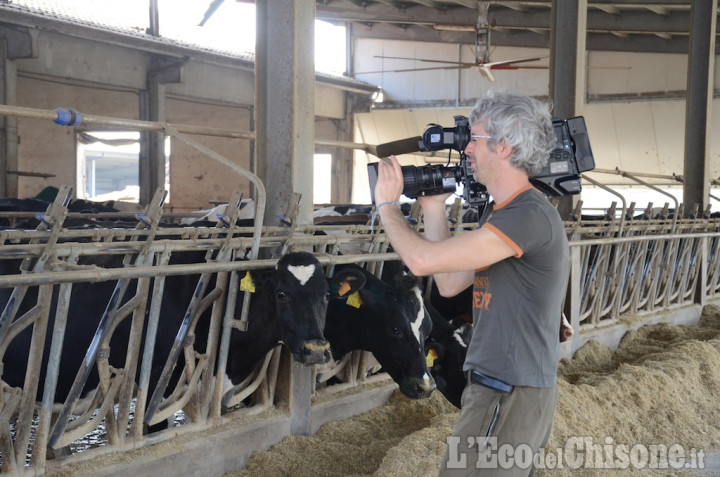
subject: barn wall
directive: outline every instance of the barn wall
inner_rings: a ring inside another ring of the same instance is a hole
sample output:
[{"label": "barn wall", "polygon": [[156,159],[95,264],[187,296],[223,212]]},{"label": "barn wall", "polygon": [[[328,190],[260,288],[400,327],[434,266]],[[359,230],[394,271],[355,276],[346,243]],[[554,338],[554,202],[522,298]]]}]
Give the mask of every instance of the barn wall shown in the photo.
[{"label": "barn wall", "polygon": [[[211,207],[210,201],[228,201],[234,189],[244,191],[244,197],[250,197],[249,181],[236,173],[177,140],[172,140],[170,150],[170,198],[168,205],[174,209],[185,210]],[[205,104],[187,99],[170,98],[166,99],[166,118],[169,123],[187,124],[246,131],[250,130],[252,111],[249,107],[244,108],[214,104]],[[243,139],[190,135],[191,138],[236,164],[248,170],[252,170],[250,141]]]},{"label": "barn wall", "polygon": [[[24,171],[54,174],[55,177],[45,178],[26,176],[19,176],[19,197],[33,197],[46,186],[68,185],[75,188],[77,171],[76,158],[76,135],[72,128],[58,126],[48,121],[21,118],[18,120],[19,142],[18,150],[19,160],[18,170]],[[138,119],[138,96],[137,92],[100,85],[90,85],[68,84],[51,77],[30,77],[22,76],[17,83],[17,106],[42,109],[53,109],[57,107],[71,107],[85,114],[112,116],[120,118]]]},{"label": "barn wall", "polygon": [[84,40],[79,38],[66,36],[40,30],[37,30],[38,57],[30,59],[17,59],[18,71],[47,75],[59,78],[82,80],[101,84],[143,89],[145,84],[145,72],[150,58],[148,54],[114,45]]},{"label": "barn wall", "polygon": [[[148,69],[153,61],[163,57],[162,67],[176,61],[181,65],[179,78],[163,78],[162,89],[166,96],[165,109],[160,115],[168,122],[251,132],[255,96],[253,63],[199,53],[183,58],[154,54],[134,47],[37,30],[37,57],[14,60],[17,71],[17,97],[11,99],[11,104],[22,107],[45,109],[68,106],[84,114],[139,120],[141,93],[146,89]],[[34,173],[53,174],[51,178],[19,176],[18,195],[24,197],[34,196],[47,185],[76,185],[78,172],[74,130],[44,121],[20,118],[19,123],[20,144],[17,170]],[[228,199],[233,190],[239,189],[250,196],[248,181],[177,141],[171,143],[170,173],[171,191],[168,208],[178,210],[204,208],[212,201]],[[349,93],[343,88],[318,81],[315,93],[316,137],[349,142],[353,134],[347,117]],[[192,136],[197,141],[236,163],[251,170],[252,145],[250,140]],[[348,202],[351,182],[351,152],[347,149],[322,147],[318,152],[332,153],[335,160],[332,186],[334,199]]]},{"label": "barn wall", "polygon": [[[325,118],[340,119],[345,119],[345,94],[340,90],[317,84],[316,82],[315,95],[315,103],[314,107],[316,116]],[[318,135],[316,133],[316,137],[323,137]]]},{"label": "barn wall", "polygon": [[189,61],[183,64],[180,83],[170,83],[165,86],[167,94],[188,97],[201,98],[243,105],[254,105],[254,71],[212,64]]}]

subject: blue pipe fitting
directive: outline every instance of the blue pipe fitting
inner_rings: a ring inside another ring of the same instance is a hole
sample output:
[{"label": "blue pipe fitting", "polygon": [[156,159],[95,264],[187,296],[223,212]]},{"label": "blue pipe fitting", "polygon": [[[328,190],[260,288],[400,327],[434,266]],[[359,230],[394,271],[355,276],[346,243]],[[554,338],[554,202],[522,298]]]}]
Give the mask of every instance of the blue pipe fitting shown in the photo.
[{"label": "blue pipe fitting", "polygon": [[79,126],[82,122],[82,115],[77,111],[71,108],[56,108],[55,111],[58,115],[57,119],[54,122],[59,125],[66,126]]}]

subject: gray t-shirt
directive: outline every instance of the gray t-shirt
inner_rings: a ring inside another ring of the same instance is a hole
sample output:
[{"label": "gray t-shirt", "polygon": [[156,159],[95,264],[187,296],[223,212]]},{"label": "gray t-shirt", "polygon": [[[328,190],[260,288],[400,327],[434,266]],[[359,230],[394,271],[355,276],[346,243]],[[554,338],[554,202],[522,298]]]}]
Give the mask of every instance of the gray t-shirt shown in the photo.
[{"label": "gray t-shirt", "polygon": [[482,226],[494,233],[516,250],[516,255],[484,269],[476,270],[473,287],[473,312],[474,330],[464,366],[465,370],[475,370],[514,385],[538,387],[554,387],[556,382],[559,348],[559,332],[562,302],[566,292],[569,269],[569,250],[567,237],[558,211],[541,192],[532,187],[521,191],[504,203],[490,205],[483,215]]}]

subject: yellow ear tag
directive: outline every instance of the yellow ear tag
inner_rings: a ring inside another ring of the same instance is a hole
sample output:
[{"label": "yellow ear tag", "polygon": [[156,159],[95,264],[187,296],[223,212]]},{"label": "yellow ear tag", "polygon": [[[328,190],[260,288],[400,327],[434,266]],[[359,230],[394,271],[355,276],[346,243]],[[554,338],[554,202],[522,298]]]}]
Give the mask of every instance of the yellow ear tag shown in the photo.
[{"label": "yellow ear tag", "polygon": [[251,276],[250,272],[246,272],[246,273],[245,277],[241,279],[239,288],[241,291],[245,291],[253,293],[257,290],[255,290],[255,285]]},{"label": "yellow ear tag", "polygon": [[342,282],[339,288],[338,292],[339,296],[343,296],[350,291],[351,287],[348,282]]},{"label": "yellow ear tag", "polygon": [[361,307],[363,303],[361,298],[358,292],[356,292],[351,295],[348,298],[346,302],[347,305],[357,308]]},{"label": "yellow ear tag", "polygon": [[438,357],[436,350],[432,347],[428,352],[426,356],[426,363],[428,368],[432,368],[434,364],[434,362]]}]

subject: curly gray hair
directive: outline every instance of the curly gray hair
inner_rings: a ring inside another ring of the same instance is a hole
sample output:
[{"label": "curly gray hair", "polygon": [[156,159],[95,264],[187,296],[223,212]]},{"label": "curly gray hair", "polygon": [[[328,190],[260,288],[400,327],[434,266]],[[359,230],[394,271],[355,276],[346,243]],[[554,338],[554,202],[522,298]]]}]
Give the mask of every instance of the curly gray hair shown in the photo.
[{"label": "curly gray hair", "polygon": [[492,139],[488,140],[488,146],[492,151],[496,145],[504,139],[509,146],[513,147],[513,155],[511,162],[513,166],[524,169],[531,175],[537,174],[547,163],[549,155],[555,146],[555,139],[550,110],[550,105],[531,97],[505,92],[488,91],[485,97],[478,99],[469,117],[469,125],[481,124]]}]

